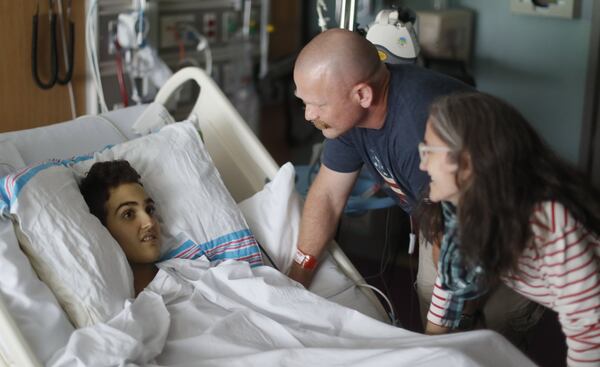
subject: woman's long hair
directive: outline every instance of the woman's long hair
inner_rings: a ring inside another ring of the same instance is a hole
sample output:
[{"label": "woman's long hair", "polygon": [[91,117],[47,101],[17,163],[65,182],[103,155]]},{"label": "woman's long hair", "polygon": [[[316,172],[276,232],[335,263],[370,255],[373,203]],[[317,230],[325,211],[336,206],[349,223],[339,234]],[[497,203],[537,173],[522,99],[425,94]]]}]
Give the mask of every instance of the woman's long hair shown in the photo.
[{"label": "woman's long hair", "polygon": [[[507,271],[517,272],[517,260],[532,237],[530,221],[535,205],[546,200],[555,200],[563,204],[582,225],[596,233],[600,233],[600,192],[593,188],[585,176],[557,156],[544,142],[518,111],[498,98],[479,92],[452,94],[437,99],[430,108],[431,129],[453,150],[449,158],[458,162],[457,184],[461,193],[457,212],[459,226],[460,246],[467,265],[480,264],[486,271],[486,281],[491,284]],[[439,205],[423,202],[417,213],[425,236],[431,242],[443,231]],[[468,164],[471,172],[467,179],[460,178]]]}]

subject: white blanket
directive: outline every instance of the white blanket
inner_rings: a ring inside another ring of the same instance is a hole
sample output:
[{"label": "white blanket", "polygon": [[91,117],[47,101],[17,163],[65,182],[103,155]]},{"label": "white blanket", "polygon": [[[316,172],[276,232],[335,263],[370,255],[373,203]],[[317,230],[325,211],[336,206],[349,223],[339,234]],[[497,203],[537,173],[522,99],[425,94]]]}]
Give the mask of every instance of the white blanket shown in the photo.
[{"label": "white blanket", "polygon": [[527,358],[498,334],[490,331],[478,331],[434,337],[411,332],[382,323],[311,293],[272,268],[264,266],[251,269],[247,263],[227,261],[213,268],[205,261],[175,259],[160,264],[161,269],[147,289],[143,292],[119,314],[108,322],[80,329],[73,333],[67,345],[55,354],[49,365],[64,366],[154,365],[167,366],[383,366],[391,365],[432,366],[534,366]]}]

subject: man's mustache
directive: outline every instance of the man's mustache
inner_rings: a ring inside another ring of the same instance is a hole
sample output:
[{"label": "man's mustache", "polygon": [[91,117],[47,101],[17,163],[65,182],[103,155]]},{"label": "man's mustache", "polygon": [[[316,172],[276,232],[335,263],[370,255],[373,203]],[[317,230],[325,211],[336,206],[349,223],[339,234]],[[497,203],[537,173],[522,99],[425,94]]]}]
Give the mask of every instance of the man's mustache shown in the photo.
[{"label": "man's mustache", "polygon": [[317,129],[322,130],[330,128],[330,126],[326,123],[320,120],[313,120],[312,122]]}]

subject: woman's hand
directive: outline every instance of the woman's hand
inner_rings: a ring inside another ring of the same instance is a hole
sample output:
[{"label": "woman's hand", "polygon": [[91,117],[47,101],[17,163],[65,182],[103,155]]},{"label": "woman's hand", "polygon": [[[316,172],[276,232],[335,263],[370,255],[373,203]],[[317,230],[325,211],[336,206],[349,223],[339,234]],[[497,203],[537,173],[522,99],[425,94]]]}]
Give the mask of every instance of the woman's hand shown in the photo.
[{"label": "woman's hand", "polygon": [[451,329],[443,326],[436,325],[429,321],[428,320],[425,329],[425,334],[430,335],[439,335],[448,333]]}]

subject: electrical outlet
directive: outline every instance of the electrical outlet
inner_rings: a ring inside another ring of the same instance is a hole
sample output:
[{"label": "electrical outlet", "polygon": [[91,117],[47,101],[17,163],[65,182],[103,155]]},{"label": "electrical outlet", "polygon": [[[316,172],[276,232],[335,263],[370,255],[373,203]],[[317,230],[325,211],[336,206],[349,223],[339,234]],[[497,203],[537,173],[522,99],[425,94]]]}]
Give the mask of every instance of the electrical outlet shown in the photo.
[{"label": "electrical outlet", "polygon": [[204,36],[209,40],[207,41],[214,43],[217,37],[217,18],[216,13],[208,12],[203,14],[203,25],[202,32]]}]

